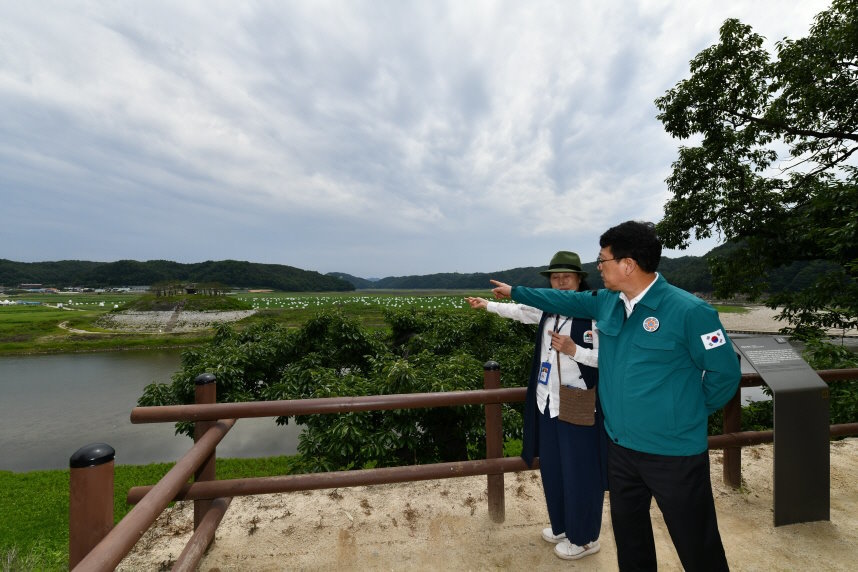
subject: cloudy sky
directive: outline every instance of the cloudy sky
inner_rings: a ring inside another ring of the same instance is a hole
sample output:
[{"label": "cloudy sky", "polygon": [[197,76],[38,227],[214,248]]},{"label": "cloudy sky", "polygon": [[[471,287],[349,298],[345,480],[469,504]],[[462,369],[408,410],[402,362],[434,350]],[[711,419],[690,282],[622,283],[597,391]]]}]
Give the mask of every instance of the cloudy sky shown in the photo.
[{"label": "cloudy sky", "polygon": [[[444,272],[483,272],[546,264],[557,249],[577,250],[585,261],[595,260],[600,232],[627,219],[660,220],[668,194],[664,183],[680,142],[665,135],[652,101],[688,75],[688,61],[715,41],[723,20],[735,16],[769,40],[805,37],[814,16],[829,5],[817,0],[640,0],[492,1],[458,0],[146,1],[0,0],[0,257],[17,261],[159,259],[183,262],[234,259],[377,277]],[[702,255],[717,243],[699,243],[683,253]]]}]

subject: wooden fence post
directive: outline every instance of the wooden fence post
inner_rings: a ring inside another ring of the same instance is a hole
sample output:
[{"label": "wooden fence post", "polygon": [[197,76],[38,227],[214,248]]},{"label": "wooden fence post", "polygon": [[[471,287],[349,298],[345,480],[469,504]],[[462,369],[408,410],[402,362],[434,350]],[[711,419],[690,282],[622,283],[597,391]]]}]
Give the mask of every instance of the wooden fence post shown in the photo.
[{"label": "wooden fence post", "polygon": [[[725,447],[723,450],[723,479],[725,484],[737,490],[741,485],[741,447]],[[722,432],[724,435],[741,431],[741,387],[739,387],[731,400],[723,407],[723,419]]]},{"label": "wooden fence post", "polygon": [[69,570],[73,569],[112,529],[114,517],[114,466],[115,450],[109,445],[102,443],[94,443],[81,448],[70,457],[69,506]]},{"label": "wooden fence post", "polygon": [[[486,424],[486,459],[503,458],[502,404],[485,404]],[[505,519],[504,475],[501,473],[487,474],[487,490],[489,515],[493,522],[502,523]],[[501,389],[500,376],[500,367],[497,362],[489,361],[484,364],[484,389]]]},{"label": "wooden fence post", "polygon": [[[195,404],[211,404],[216,403],[216,375],[209,373],[205,373],[195,377]],[[210,454],[194,474],[194,482],[216,480],[216,449]],[[197,529],[211,506],[212,500],[194,500],[194,529]],[[194,428],[194,438],[195,444],[215,422],[213,421],[196,421]]]}]

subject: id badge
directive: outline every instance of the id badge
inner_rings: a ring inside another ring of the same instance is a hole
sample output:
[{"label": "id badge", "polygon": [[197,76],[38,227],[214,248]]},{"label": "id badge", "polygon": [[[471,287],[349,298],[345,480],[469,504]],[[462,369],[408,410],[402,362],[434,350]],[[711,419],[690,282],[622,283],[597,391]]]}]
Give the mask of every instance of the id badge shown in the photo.
[{"label": "id badge", "polygon": [[538,379],[538,382],[542,384],[547,384],[549,378],[551,367],[551,363],[547,361],[541,363]]}]

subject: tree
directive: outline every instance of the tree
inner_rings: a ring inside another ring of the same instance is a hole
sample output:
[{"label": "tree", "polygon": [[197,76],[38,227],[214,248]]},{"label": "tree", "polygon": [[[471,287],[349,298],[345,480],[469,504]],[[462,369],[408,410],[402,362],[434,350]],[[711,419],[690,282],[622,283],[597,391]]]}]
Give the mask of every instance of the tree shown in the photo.
[{"label": "tree", "polygon": [[[259,323],[239,332],[226,325],[219,326],[210,344],[183,352],[181,369],[174,375],[172,384],[149,384],[137,403],[141,406],[194,403],[194,378],[207,371],[216,375],[218,402],[231,402],[412,393],[482,389],[484,363],[491,359],[500,363],[505,386],[519,386],[527,384],[535,328],[483,312],[454,310],[430,311],[405,308],[385,311],[385,319],[391,327],[389,336],[371,332],[338,311],[322,311],[296,330],[270,322]],[[306,470],[317,471],[429,463],[485,457],[485,417],[482,405],[299,416],[294,420],[304,426],[297,445]],[[521,438],[521,403],[503,406],[505,435],[509,438]],[[192,423],[178,423],[177,433],[192,434]],[[277,423],[288,423],[288,418],[278,418]]]},{"label": "tree", "polygon": [[690,75],[656,101],[665,130],[675,138],[700,140],[696,146],[682,146],[666,182],[673,195],[665,207],[665,216],[657,228],[667,247],[686,248],[691,238],[708,238],[715,233],[734,245],[709,261],[717,295],[744,293],[757,297],[769,291],[769,271],[800,261],[827,261],[811,284],[797,290],[786,290],[765,298],[768,305],[782,308],[781,317],[792,324],[787,330],[800,335],[820,335],[822,328],[850,328],[858,326],[858,171],[854,154],[858,148],[858,1],[834,0],[830,8],[818,14],[808,36],[798,40],[784,39],[778,42],[774,59],[763,47],[763,38],[737,20],[726,20],[720,30],[720,42],[700,52],[690,63]]}]

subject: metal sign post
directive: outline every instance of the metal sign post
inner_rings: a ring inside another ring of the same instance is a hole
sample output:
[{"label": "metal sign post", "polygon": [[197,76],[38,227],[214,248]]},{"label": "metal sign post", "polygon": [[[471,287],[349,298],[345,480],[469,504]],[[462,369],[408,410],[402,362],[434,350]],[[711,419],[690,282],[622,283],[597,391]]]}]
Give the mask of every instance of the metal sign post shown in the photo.
[{"label": "metal sign post", "polygon": [[774,462],[773,497],[775,526],[830,519],[829,393],[828,386],[789,344],[787,339],[781,336],[765,336],[736,339],[732,340],[737,349],[747,361],[760,375],[773,394],[774,420]]}]

